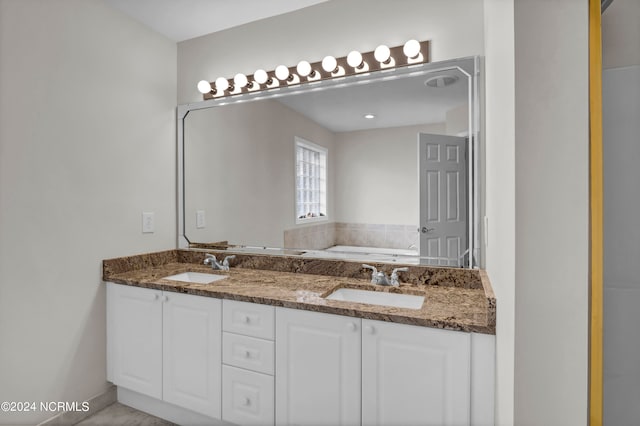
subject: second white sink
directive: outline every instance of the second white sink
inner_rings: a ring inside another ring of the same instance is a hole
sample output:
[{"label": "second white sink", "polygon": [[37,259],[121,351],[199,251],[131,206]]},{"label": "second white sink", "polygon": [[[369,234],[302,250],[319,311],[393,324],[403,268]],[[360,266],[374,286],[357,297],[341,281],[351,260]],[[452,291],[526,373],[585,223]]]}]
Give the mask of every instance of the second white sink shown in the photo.
[{"label": "second white sink", "polygon": [[227,278],[227,275],[218,275],[205,273],[195,272],[184,272],[182,273],[162,278],[164,279],[185,282],[203,284],[210,284],[216,281],[221,280]]},{"label": "second white sink", "polygon": [[326,299],[377,305],[414,309],[420,309],[424,302],[424,296],[403,294],[363,290],[347,288],[341,288],[336,290],[326,297]]}]

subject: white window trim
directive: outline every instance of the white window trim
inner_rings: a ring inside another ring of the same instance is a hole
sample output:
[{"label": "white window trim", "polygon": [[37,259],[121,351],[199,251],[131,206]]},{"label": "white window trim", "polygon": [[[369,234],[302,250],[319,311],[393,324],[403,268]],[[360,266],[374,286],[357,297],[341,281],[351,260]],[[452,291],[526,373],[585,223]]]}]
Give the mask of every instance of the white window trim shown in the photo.
[{"label": "white window trim", "polygon": [[[296,136],[294,138],[294,147],[293,151],[294,163],[294,211],[295,225],[302,225],[317,222],[324,222],[329,220],[328,215],[329,205],[328,198],[329,178],[328,167],[329,169],[328,160],[328,148],[314,143],[300,137]],[[326,180],[325,184],[327,193],[325,203],[326,209],[325,216],[320,216],[308,218],[299,218],[297,211],[297,147],[300,146],[313,150],[321,152],[324,154],[326,161]]]}]

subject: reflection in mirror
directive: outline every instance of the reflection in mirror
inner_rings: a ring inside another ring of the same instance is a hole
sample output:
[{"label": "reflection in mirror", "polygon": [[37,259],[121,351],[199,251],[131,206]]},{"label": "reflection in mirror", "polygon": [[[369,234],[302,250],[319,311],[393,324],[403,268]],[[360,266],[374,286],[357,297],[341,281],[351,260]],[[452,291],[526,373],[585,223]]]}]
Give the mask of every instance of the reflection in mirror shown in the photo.
[{"label": "reflection in mirror", "polygon": [[239,250],[292,254],[310,257],[341,258],[382,262],[474,267],[477,247],[474,218],[475,188],[473,153],[476,113],[475,80],[476,58],[445,63],[422,65],[414,69],[320,84],[304,88],[222,102],[210,101],[182,106],[183,141],[178,141],[184,160],[182,180],[181,245],[223,247]]}]

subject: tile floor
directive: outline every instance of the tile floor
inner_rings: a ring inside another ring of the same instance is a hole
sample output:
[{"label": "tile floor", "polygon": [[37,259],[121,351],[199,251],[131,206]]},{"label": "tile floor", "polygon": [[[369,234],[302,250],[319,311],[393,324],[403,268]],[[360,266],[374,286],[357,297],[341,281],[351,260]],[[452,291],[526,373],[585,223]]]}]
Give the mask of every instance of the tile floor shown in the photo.
[{"label": "tile floor", "polygon": [[176,426],[175,424],[116,402],[108,406],[102,410],[80,422],[75,426]]}]

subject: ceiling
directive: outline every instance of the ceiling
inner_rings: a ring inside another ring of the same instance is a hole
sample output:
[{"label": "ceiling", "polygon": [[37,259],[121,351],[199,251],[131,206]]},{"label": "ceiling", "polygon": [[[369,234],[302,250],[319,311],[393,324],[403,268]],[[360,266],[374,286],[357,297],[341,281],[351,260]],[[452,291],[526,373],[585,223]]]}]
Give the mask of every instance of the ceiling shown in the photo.
[{"label": "ceiling", "polygon": [[328,0],[105,0],[105,2],[172,40],[179,42],[262,19],[290,12],[323,2]]},{"label": "ceiling", "polygon": [[[279,101],[327,128],[336,132],[443,122],[447,111],[466,102],[467,86],[463,75],[459,74],[460,80],[452,86],[442,89],[427,88],[424,84],[426,77],[410,78],[352,87],[348,90],[330,89],[283,97]],[[329,0],[103,0],[108,4],[170,39],[179,42],[255,21],[305,8]],[[369,113],[376,115],[375,119],[367,120],[362,116]],[[446,74],[457,74],[453,71]]]},{"label": "ceiling", "polygon": [[[467,103],[468,89],[467,79],[463,73],[455,68],[444,72],[380,81],[368,84],[360,84],[305,92],[277,98],[277,100],[327,129],[337,132],[393,127],[399,127],[423,124],[442,123],[446,121],[446,114],[449,110]],[[435,88],[426,86],[425,81],[435,75],[443,74],[458,77],[457,81],[450,86]],[[373,114],[376,118],[366,119],[364,114]]]}]

